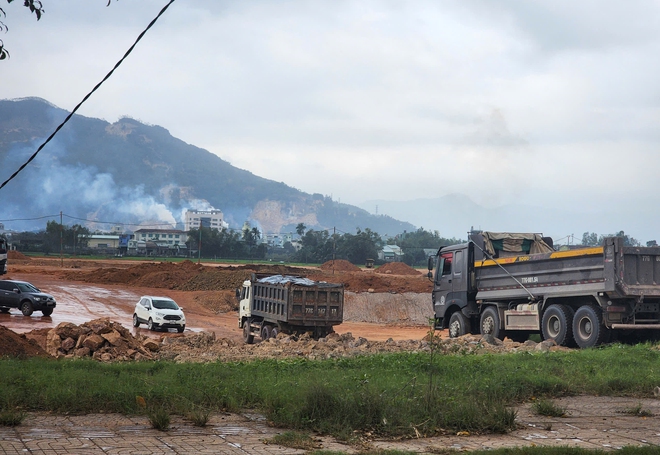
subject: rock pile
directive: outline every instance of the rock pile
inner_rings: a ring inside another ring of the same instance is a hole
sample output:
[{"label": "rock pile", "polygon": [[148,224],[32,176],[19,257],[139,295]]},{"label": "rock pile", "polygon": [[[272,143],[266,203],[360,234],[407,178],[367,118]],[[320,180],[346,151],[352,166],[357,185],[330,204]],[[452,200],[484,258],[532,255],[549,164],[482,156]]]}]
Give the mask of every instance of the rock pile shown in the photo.
[{"label": "rock pile", "polygon": [[45,351],[53,357],[90,357],[105,362],[123,360],[146,360],[154,358],[154,354],[160,347],[159,341],[144,337],[135,337],[123,325],[110,321],[107,317],[87,322],[79,326],[72,323],[64,322],[49,331],[46,337]]},{"label": "rock pile", "polygon": [[0,357],[24,358],[37,356],[44,357],[48,357],[48,353],[36,342],[27,338],[25,335],[16,333],[0,325]]}]

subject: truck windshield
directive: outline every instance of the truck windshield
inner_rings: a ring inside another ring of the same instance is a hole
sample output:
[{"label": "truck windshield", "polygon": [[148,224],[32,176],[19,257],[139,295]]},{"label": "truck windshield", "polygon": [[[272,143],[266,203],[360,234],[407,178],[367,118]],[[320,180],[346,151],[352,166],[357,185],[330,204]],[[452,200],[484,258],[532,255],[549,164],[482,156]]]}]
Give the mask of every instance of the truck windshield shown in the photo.
[{"label": "truck windshield", "polygon": [[159,309],[167,309],[176,310],[180,308],[178,306],[174,301],[170,300],[153,300],[153,304],[154,308]]}]

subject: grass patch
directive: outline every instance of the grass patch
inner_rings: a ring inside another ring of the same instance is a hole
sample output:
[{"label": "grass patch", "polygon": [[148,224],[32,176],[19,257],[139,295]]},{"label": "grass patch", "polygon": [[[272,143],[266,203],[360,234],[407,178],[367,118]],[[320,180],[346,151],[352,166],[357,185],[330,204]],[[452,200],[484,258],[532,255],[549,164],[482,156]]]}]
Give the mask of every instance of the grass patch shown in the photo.
[{"label": "grass patch", "polygon": [[171,419],[169,411],[163,406],[156,406],[147,410],[147,416],[150,423],[153,428],[160,431],[165,431],[169,430]]},{"label": "grass patch", "polygon": [[654,415],[649,409],[644,409],[641,403],[638,404],[629,408],[624,409],[618,412],[625,414],[642,417],[651,417]]},{"label": "grass patch", "polygon": [[[429,452],[438,455],[548,455],[657,455],[659,452],[657,447],[640,447],[628,446],[618,450],[610,450],[606,451],[598,449],[588,449],[569,447],[531,447],[503,448],[490,450],[464,451],[459,451],[449,448],[430,449]],[[418,455],[417,452],[400,451],[392,450],[370,450],[358,452],[358,455]],[[342,452],[323,450],[310,451],[308,455],[346,455]]]},{"label": "grass patch", "polygon": [[271,444],[275,444],[286,447],[305,450],[311,450],[319,448],[320,444],[313,438],[309,434],[292,431],[287,431],[265,440],[266,443]]},{"label": "grass patch", "polygon": [[545,399],[541,399],[536,401],[532,404],[532,408],[535,413],[539,415],[551,417],[564,417],[566,414],[566,409],[558,405],[551,400]]},{"label": "grass patch", "polygon": [[23,411],[12,409],[8,409],[0,411],[0,426],[17,426],[21,424],[25,417],[25,413]]},{"label": "grass patch", "polygon": [[660,362],[660,351],[647,344],[634,346],[614,345],[601,348],[564,352],[469,355],[444,355],[440,353],[402,353],[313,361],[300,358],[229,363],[183,364],[161,361],[104,364],[87,359],[1,359],[0,367],[3,386],[0,390],[0,408],[80,414],[102,412],[133,414],[153,413],[155,422],[178,414],[204,426],[212,412],[252,409],[263,414],[277,426],[303,432],[321,432],[349,440],[358,432],[387,436],[427,436],[442,432],[501,433],[514,429],[516,414],[511,407],[539,395],[548,399],[582,394],[648,397],[657,383],[657,366]]}]

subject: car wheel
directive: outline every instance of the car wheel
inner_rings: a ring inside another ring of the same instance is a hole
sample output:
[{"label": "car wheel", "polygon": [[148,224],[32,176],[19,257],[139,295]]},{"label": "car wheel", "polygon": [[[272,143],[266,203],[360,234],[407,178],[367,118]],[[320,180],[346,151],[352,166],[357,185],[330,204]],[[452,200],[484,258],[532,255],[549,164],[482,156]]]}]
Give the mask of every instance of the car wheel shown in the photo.
[{"label": "car wheel", "polygon": [[33,306],[31,302],[27,301],[26,301],[21,304],[21,311],[24,316],[31,316],[33,312]]},{"label": "car wheel", "polygon": [[183,325],[177,328],[178,333],[183,333],[185,329],[185,325]]},{"label": "car wheel", "polygon": [[3,313],[9,313],[10,311],[10,309],[5,307],[1,307],[3,308],[0,308],[0,312]]},{"label": "car wheel", "polygon": [[137,314],[134,314],[133,317],[133,327],[139,327],[140,325],[139,318],[138,320]]},{"label": "car wheel", "polygon": [[449,325],[449,334],[450,338],[454,338],[470,333],[470,325],[469,321],[460,311],[456,311],[450,318]]},{"label": "car wheel", "polygon": [[270,338],[271,331],[269,326],[268,325],[264,325],[262,328],[261,333],[261,337],[264,342]]},{"label": "car wheel", "polygon": [[500,321],[498,312],[496,308],[490,306],[483,311],[480,321],[480,329],[482,335],[486,335],[490,334],[495,338],[501,339]]},{"label": "car wheel", "polygon": [[147,325],[148,329],[152,331],[156,330],[156,326],[153,322],[152,318],[149,318]]},{"label": "car wheel", "polygon": [[51,308],[46,309],[42,310],[42,315],[46,317],[51,316],[52,312],[53,314],[53,309]]}]

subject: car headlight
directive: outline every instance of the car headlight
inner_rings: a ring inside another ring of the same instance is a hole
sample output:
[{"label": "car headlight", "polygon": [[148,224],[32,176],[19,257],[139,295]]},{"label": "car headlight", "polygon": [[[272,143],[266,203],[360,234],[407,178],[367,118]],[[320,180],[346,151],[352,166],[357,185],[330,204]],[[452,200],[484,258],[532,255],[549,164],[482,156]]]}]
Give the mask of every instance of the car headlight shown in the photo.
[{"label": "car headlight", "polygon": [[35,302],[36,301],[40,301],[42,299],[39,297],[34,297]]},{"label": "car headlight", "polygon": [[155,313],[156,317],[162,318],[164,317],[164,313],[157,312]]}]

